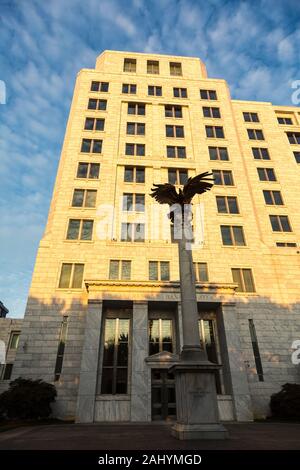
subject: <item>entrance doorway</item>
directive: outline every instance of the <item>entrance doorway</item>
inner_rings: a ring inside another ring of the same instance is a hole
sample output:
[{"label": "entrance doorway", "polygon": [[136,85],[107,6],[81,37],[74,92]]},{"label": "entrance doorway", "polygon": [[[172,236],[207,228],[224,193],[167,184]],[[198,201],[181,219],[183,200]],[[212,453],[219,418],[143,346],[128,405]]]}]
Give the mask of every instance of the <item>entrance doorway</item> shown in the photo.
[{"label": "entrance doorway", "polygon": [[152,383],[151,387],[152,395],[152,420],[176,420],[176,406],[175,387],[175,383],[174,374],[169,372],[165,369],[152,369]]}]

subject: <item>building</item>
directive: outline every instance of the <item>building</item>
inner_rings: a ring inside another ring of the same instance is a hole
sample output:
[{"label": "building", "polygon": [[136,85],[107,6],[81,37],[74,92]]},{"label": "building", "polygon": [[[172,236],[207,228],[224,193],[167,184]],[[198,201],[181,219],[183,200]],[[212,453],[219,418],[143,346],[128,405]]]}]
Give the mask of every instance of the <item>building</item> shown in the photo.
[{"label": "building", "polygon": [[[46,230],[39,247],[13,377],[22,376],[42,379],[55,383],[59,394],[54,413],[63,418],[75,417],[80,422],[117,421],[145,421],[171,419],[177,413],[173,379],[167,368],[177,360],[182,338],[177,245],[172,240],[169,223],[148,222],[144,215],[150,206],[158,209],[149,195],[152,184],[167,182],[180,185],[189,177],[211,168],[215,177],[214,190],[202,197],[200,224],[195,223],[194,234],[201,232],[200,241],[193,251],[197,284],[199,323],[210,360],[223,363],[222,372],[216,378],[219,409],[222,420],[248,421],[267,414],[270,395],[287,382],[299,382],[299,367],[291,361],[293,340],[300,339],[299,248],[300,218],[298,193],[300,153],[300,110],[296,107],[275,106],[268,102],[232,100],[226,81],[207,77],[205,65],[198,58],[110,51],[104,51],[97,59],[95,69],[82,69],[77,78]],[[148,235],[163,225],[164,233],[156,238]],[[109,227],[108,235],[102,236],[103,227]]]},{"label": "building", "polygon": [[9,312],[9,311],[0,300],[0,318],[5,318],[6,316]]},{"label": "building", "polygon": [[[15,319],[2,317],[0,316],[0,384],[0,393],[5,390],[8,386],[11,378],[13,367],[19,342],[20,333],[22,326],[23,319]],[[8,314],[8,310],[2,303],[3,310],[6,310]]]}]

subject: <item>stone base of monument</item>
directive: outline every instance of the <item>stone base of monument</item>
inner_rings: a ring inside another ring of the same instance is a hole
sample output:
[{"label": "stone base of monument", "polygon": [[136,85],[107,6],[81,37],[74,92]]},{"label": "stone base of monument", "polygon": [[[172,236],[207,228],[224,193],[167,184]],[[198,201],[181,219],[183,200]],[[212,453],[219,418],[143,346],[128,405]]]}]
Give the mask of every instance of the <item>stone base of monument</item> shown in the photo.
[{"label": "stone base of monument", "polygon": [[181,440],[200,439],[224,439],[228,438],[228,433],[226,429],[219,421],[219,416],[215,383],[215,373],[221,366],[212,363],[208,361],[199,362],[183,360],[173,366],[168,370],[175,375],[176,400],[177,416],[176,424],[171,428],[171,435]]}]

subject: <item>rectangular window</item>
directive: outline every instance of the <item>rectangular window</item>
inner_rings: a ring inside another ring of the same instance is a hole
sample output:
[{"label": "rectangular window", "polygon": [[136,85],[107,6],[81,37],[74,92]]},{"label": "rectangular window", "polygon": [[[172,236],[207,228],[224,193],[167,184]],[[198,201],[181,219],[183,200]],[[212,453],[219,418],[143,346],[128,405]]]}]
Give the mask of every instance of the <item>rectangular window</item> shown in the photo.
[{"label": "rectangular window", "polygon": [[125,166],[124,171],[124,182],[128,182],[133,183],[133,182],[138,183],[144,183],[145,181],[145,169],[146,168],[142,167]]},{"label": "rectangular window", "polygon": [[127,134],[130,135],[145,135],[145,124],[143,123],[131,122],[127,122]]},{"label": "rectangular window", "polygon": [[154,280],[169,281],[170,279],[170,272],[169,261],[149,261],[149,280]]},{"label": "rectangular window", "polygon": [[61,375],[63,363],[64,353],[65,349],[65,345],[67,337],[68,317],[64,315],[61,325],[60,330],[59,341],[56,360],[55,368],[54,381],[59,381]]},{"label": "rectangular window", "polygon": [[239,214],[239,209],[237,201],[237,197],[233,196],[216,196],[216,201],[217,205],[218,213],[235,214]]},{"label": "rectangular window", "polygon": [[264,138],[263,131],[258,129],[247,129],[248,137],[251,140],[264,140]]},{"label": "rectangular window", "polygon": [[224,185],[233,186],[234,184],[232,171],[228,170],[212,170],[213,174],[214,181],[215,185]]},{"label": "rectangular window", "polygon": [[270,158],[269,153],[267,148],[253,147],[252,148],[252,152],[254,159],[270,160]]},{"label": "rectangular window", "polygon": [[261,181],[277,181],[276,178],[275,174],[274,169],[270,168],[257,168],[257,170],[260,182]]},{"label": "rectangular window", "polygon": [[187,98],[187,88],[175,88],[177,87],[173,88],[173,96],[176,98]]},{"label": "rectangular window", "polygon": [[123,211],[131,211],[144,212],[145,208],[145,194],[131,193],[123,193],[123,197],[122,208]]},{"label": "rectangular window", "polygon": [[200,91],[200,95],[201,99],[208,100],[217,100],[217,94],[215,90],[205,90],[201,89]]},{"label": "rectangular window", "polygon": [[178,118],[182,118],[182,106],[176,105],[165,105],[165,117]]},{"label": "rectangular window", "polygon": [[109,269],[109,279],[112,280],[130,280],[131,278],[131,261],[127,260],[110,260]]},{"label": "rectangular window", "polygon": [[10,380],[11,378],[13,368],[13,364],[11,363],[6,363],[4,366],[4,370],[2,378],[2,380]]},{"label": "rectangular window", "polygon": [[159,61],[153,60],[147,60],[147,73],[150,74],[159,74]]},{"label": "rectangular window", "polygon": [[263,190],[264,200],[265,198],[265,203],[268,205],[283,205],[283,200],[281,194],[281,192],[279,191]]},{"label": "rectangular window", "polygon": [[87,117],[85,121],[85,125],[84,128],[85,130],[98,131],[104,131],[104,126],[105,120],[103,119],[97,118],[93,118]]},{"label": "rectangular window", "polygon": [[88,102],[88,109],[90,110],[94,110],[105,111],[107,108],[107,100],[90,98]]},{"label": "rectangular window", "polygon": [[128,384],[128,372],[129,350],[129,342],[130,320],[127,318],[105,318],[104,335],[104,346],[102,372],[101,394],[108,394],[112,395],[121,394],[127,394]]},{"label": "rectangular window", "polygon": [[145,240],[145,224],[139,223],[122,223],[121,226],[121,241],[134,242],[144,242]]},{"label": "rectangular window", "polygon": [[168,169],[168,182],[169,184],[178,185],[185,185],[188,179],[188,170],[182,169],[175,169],[171,168],[173,169]]},{"label": "rectangular window", "polygon": [[108,92],[109,90],[109,83],[107,82],[92,81],[91,86],[91,91],[98,92]]},{"label": "rectangular window", "polygon": [[273,231],[278,232],[292,232],[288,216],[282,215],[269,215],[270,220],[272,228]]},{"label": "rectangular window", "polygon": [[160,86],[153,86],[149,85],[148,88],[148,95],[151,96],[162,96],[162,87]]},{"label": "rectangular window", "polygon": [[158,319],[149,319],[149,355],[153,355],[163,351],[173,352],[173,323],[172,319]]},{"label": "rectangular window", "polygon": [[276,242],[276,246],[279,247],[289,247],[289,248],[293,247],[297,247],[297,243],[293,242]]},{"label": "rectangular window", "polygon": [[292,125],[293,123],[291,118],[285,117],[277,117],[278,122],[279,124],[288,125]]},{"label": "rectangular window", "polygon": [[202,108],[203,112],[203,117],[208,118],[221,118],[220,109],[216,107],[204,107]]},{"label": "rectangular window", "polygon": [[178,62],[170,62],[170,75],[175,76],[182,76],[182,64]]},{"label": "rectangular window", "polygon": [[122,93],[127,94],[136,94],[137,88],[136,84],[122,84]]},{"label": "rectangular window", "polygon": [[223,245],[228,246],[244,246],[246,245],[244,236],[243,227],[241,226],[233,226],[221,225],[221,232]]},{"label": "rectangular window", "polygon": [[170,158],[186,158],[186,148],[182,146],[167,146],[167,157]]},{"label": "rectangular window", "polygon": [[248,320],[249,324],[249,327],[252,346],[254,358],[255,360],[256,369],[259,381],[264,381],[264,378],[262,364],[259,349],[254,321],[251,319]]},{"label": "rectangular window", "polygon": [[96,206],[96,202],[97,190],[93,190],[75,189],[73,195],[72,203],[72,207],[92,207],[92,208]]},{"label": "rectangular window", "polygon": [[223,127],[219,126],[205,126],[206,132],[206,136],[209,138],[225,138],[224,133]]},{"label": "rectangular window", "polygon": [[101,153],[102,151],[102,140],[88,139],[82,139],[81,152],[88,153]]},{"label": "rectangular window", "polygon": [[227,161],[229,160],[228,149],[224,147],[209,147],[209,152],[210,160],[216,160]]},{"label": "rectangular window", "polygon": [[194,262],[193,265],[195,278],[196,282],[208,282],[208,270],[207,263],[199,262]]},{"label": "rectangular window", "polygon": [[72,288],[81,289],[82,287],[83,276],[84,268],[84,264],[70,263],[63,263],[61,269],[60,279],[59,284],[59,288]]},{"label": "rectangular window", "polygon": [[125,58],[124,60],[123,71],[126,72],[136,72],[136,59],[129,58]]},{"label": "rectangular window", "polygon": [[20,335],[20,331],[15,331],[11,332],[9,343],[9,350],[16,350],[18,347]]},{"label": "rectangular window", "polygon": [[286,132],[287,136],[290,143],[290,144],[294,144],[299,145],[300,143],[300,132]]},{"label": "rectangular window", "polygon": [[93,220],[71,219],[69,221],[67,235],[67,240],[92,240],[93,228]]},{"label": "rectangular window", "polygon": [[166,125],[166,137],[170,137],[183,138],[184,136],[184,127],[182,126],[170,125]]},{"label": "rectangular window", "polygon": [[80,162],[78,165],[76,178],[98,179],[99,177],[100,167],[100,163],[92,163]]},{"label": "rectangular window", "polygon": [[253,279],[252,271],[251,269],[239,268],[231,268],[233,280],[234,283],[238,284],[237,291],[238,292],[255,292],[254,280]]},{"label": "rectangular window", "polygon": [[137,115],[145,115],[146,112],[145,111],[146,105],[143,103],[128,103],[128,114]]},{"label": "rectangular window", "polygon": [[257,113],[249,112],[243,112],[244,121],[247,122],[259,122],[258,114]]},{"label": "rectangular window", "polygon": [[300,163],[300,151],[295,151],[297,152],[293,152],[294,154],[295,159],[297,163]]},{"label": "rectangular window", "polygon": [[145,144],[140,144],[126,143],[125,148],[125,155],[130,156],[145,156]]}]

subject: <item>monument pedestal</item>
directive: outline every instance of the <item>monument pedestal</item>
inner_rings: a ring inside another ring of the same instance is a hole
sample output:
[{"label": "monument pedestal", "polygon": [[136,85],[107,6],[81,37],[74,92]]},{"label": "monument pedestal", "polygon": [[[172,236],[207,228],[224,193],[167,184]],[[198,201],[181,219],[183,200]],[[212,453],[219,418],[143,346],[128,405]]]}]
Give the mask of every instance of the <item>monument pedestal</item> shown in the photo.
[{"label": "monument pedestal", "polygon": [[219,421],[219,416],[215,383],[215,371],[221,367],[206,360],[200,362],[183,360],[169,368],[171,373],[175,373],[175,380],[177,411],[177,422],[172,428],[171,435],[181,440],[200,439],[224,439],[228,438],[228,432]]}]

